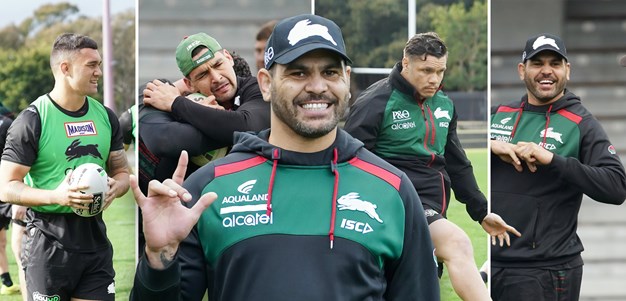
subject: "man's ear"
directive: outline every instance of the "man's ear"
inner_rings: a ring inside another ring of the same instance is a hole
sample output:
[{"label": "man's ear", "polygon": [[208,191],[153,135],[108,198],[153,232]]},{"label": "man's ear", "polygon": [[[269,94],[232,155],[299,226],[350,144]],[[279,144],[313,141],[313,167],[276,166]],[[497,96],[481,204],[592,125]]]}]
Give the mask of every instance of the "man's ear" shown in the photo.
[{"label": "man's ear", "polygon": [[267,102],[271,102],[271,83],[272,79],[271,78],[270,72],[264,68],[262,68],[258,71],[257,75],[257,79],[259,86],[259,88],[262,94],[265,101]]},{"label": "man's ear", "polygon": [[197,91],[197,89],[195,89],[192,83],[188,77],[183,77],[183,82],[187,88],[187,90],[192,91]]},{"label": "man's ear", "polygon": [[234,66],[234,59],[230,53],[229,54],[228,50],[224,49],[222,50],[224,55],[230,62],[231,66]]},{"label": "man's ear", "polygon": [[404,70],[408,68],[409,60],[406,56],[403,56],[402,61],[402,69]]},{"label": "man's ear", "polygon": [[525,78],[525,63],[519,63],[518,66],[518,74],[521,81],[522,79],[522,82]]},{"label": "man's ear", "polygon": [[71,76],[71,70],[69,62],[66,61],[62,61],[59,66],[60,70],[61,73],[65,76]]}]

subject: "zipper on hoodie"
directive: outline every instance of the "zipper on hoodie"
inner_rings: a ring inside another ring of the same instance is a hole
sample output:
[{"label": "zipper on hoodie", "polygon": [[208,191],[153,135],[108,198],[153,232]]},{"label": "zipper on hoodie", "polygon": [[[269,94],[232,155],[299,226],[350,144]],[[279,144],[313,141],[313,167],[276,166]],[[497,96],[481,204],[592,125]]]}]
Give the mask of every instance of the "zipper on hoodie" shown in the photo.
[{"label": "zipper on hoodie", "polygon": [[536,214],[533,227],[532,240],[532,249],[535,249],[537,244],[536,243],[537,238],[536,237],[538,231],[537,230],[538,223],[540,211],[539,205],[537,202],[536,206],[536,210],[537,214]]},{"label": "zipper on hoodie", "polygon": [[[434,144],[435,134],[435,127],[432,121],[432,114],[430,108],[426,105],[425,101],[419,104],[421,110],[424,121],[425,127],[425,133],[423,146],[426,151],[430,153],[431,158],[427,164],[428,167],[431,167],[435,159],[435,154],[430,149],[428,145],[429,137],[432,141],[431,145]],[[430,118],[430,125],[424,106],[428,110]]]}]

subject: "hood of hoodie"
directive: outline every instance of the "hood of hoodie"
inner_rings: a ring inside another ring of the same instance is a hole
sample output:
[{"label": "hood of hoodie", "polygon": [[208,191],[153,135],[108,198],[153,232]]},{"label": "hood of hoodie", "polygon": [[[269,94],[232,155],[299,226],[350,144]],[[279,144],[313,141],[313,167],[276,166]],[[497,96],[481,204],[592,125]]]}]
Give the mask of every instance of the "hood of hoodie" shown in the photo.
[{"label": "hood of hoodie", "polygon": [[[337,149],[337,163],[345,162],[355,157],[357,152],[363,147],[363,143],[351,136],[343,130],[338,129],[336,138],[332,145],[326,149],[318,152],[310,153],[303,153],[285,150],[271,144],[268,141],[270,130],[266,129],[257,134],[250,132],[236,132],[234,136],[235,144],[230,152],[238,152],[255,153],[270,160],[278,159],[279,164],[310,166],[325,165],[329,165],[334,159],[334,149]],[[279,154],[278,158],[274,156],[277,149]]]},{"label": "hood of hoodie", "polygon": [[[511,134],[511,138],[515,136],[518,126],[518,124],[524,112],[531,112],[544,114],[546,118],[545,125],[545,135],[543,141],[545,143],[547,136],[551,113],[557,113],[562,110],[567,110],[571,107],[580,105],[581,101],[579,97],[565,89],[564,91],[564,95],[556,101],[552,103],[538,106],[530,104],[528,101],[528,94],[526,94],[518,101],[512,104],[502,105],[514,109],[518,112]],[[498,110],[502,106],[496,106],[492,112],[492,113]]]},{"label": "hood of hoodie", "polygon": [[581,103],[580,97],[565,89],[564,91],[564,95],[555,102],[545,105],[538,106],[529,104],[528,99],[528,94],[525,94],[522,98],[519,104],[523,106],[524,111],[540,112],[544,112],[548,111],[553,112],[573,106]]},{"label": "hood of hoodie", "polygon": [[333,195],[330,201],[332,204],[332,212],[330,218],[330,228],[329,233],[330,249],[333,249],[336,220],[337,199],[339,180],[340,175],[337,166],[339,163],[346,162],[355,157],[358,151],[363,147],[363,143],[347,134],[344,130],[338,129],[335,141],[327,148],[319,152],[307,153],[303,153],[284,150],[267,142],[270,134],[270,128],[255,134],[248,132],[239,132],[235,133],[235,144],[230,153],[242,152],[249,153],[253,153],[272,161],[273,165],[272,171],[270,175],[266,207],[266,215],[271,217],[272,211],[272,199],[274,183],[276,176],[278,165],[319,166],[328,166],[334,177]]}]

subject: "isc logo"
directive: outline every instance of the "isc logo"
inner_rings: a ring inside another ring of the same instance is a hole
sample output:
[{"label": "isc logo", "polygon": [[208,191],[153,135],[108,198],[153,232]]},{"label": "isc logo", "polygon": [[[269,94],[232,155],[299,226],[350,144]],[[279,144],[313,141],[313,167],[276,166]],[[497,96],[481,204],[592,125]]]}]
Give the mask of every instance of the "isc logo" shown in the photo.
[{"label": "isc logo", "polygon": [[361,233],[365,234],[374,231],[372,227],[367,223],[359,222],[351,220],[345,219],[343,219],[340,227],[348,230],[352,230]]}]

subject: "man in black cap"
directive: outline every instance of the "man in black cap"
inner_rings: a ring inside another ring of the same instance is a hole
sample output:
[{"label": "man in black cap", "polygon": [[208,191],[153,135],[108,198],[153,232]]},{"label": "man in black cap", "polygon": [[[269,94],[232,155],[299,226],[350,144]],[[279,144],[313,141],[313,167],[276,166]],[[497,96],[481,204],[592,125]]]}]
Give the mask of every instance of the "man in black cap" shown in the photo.
[{"label": "man in black cap", "polygon": [[133,178],[133,191],[144,216],[146,252],[137,269],[131,300],[201,300],[207,290],[210,301],[272,300],[440,300],[432,244],[419,197],[405,174],[363,148],[363,144],[337,127],[349,100],[350,66],[340,29],[333,21],[314,15],[300,15],[279,21],[267,43],[265,54],[265,68],[258,72],[259,85],[265,100],[271,103],[271,128],[257,133],[236,133],[236,142],[230,154],[206,165],[194,173],[180,186],[188,158],[184,152],[172,180],[150,183],[148,197],[144,197]]},{"label": "man in black cap", "polygon": [[623,203],[626,196],[626,175],[622,164],[614,148],[598,121],[582,106],[580,98],[565,88],[570,74],[570,65],[564,43],[558,36],[546,33],[531,37],[527,42],[518,69],[519,77],[526,83],[526,93],[520,100],[513,103],[494,107],[491,114],[491,197],[492,211],[500,215],[523,234],[520,238],[512,237],[510,247],[492,246],[491,258],[492,274],[492,300],[578,300],[581,286],[583,261],[581,255],[583,245],[576,233],[578,213],[584,193],[598,202],[618,205]]}]

